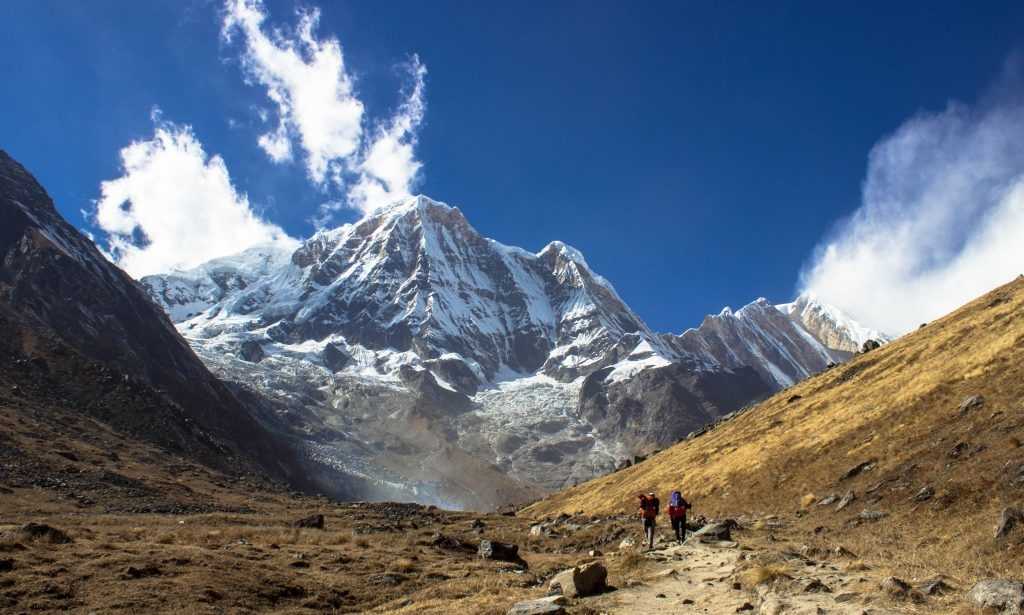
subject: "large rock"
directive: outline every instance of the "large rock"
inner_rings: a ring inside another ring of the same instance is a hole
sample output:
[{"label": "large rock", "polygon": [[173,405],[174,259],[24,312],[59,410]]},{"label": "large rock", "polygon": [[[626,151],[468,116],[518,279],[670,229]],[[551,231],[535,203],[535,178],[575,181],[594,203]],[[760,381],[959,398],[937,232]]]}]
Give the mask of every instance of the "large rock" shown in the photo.
[{"label": "large rock", "polygon": [[557,596],[551,596],[539,599],[519,602],[509,609],[508,615],[563,615],[567,612],[563,608],[567,601],[564,596],[559,595]]},{"label": "large rock", "polygon": [[705,540],[728,541],[732,539],[731,536],[730,524],[726,523],[716,523],[718,522],[705,525],[691,534],[687,540],[694,540],[701,541]]},{"label": "large rock", "polygon": [[978,582],[969,592],[967,596],[968,602],[979,608],[994,608],[999,612],[1014,615],[1020,614],[1024,603],[1024,584],[1016,581],[997,579],[987,579]]},{"label": "large rock", "polygon": [[519,555],[518,550],[518,546],[514,544],[498,542],[484,539],[480,543],[478,549],[478,556],[482,559],[511,562],[525,566],[525,562]]},{"label": "large rock", "polygon": [[606,588],[607,570],[600,562],[591,562],[559,573],[550,581],[549,587],[552,592],[558,592],[562,595],[570,598],[590,596],[601,592]]}]

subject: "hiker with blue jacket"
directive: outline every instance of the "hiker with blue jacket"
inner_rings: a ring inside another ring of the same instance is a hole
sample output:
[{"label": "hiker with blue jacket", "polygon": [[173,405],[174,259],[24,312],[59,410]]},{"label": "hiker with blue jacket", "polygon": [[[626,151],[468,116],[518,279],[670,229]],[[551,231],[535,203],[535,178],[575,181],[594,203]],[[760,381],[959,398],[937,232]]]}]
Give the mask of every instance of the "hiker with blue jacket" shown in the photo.
[{"label": "hiker with blue jacket", "polygon": [[686,516],[690,505],[682,496],[680,491],[672,491],[670,498],[668,512],[677,543],[682,544],[686,537]]}]

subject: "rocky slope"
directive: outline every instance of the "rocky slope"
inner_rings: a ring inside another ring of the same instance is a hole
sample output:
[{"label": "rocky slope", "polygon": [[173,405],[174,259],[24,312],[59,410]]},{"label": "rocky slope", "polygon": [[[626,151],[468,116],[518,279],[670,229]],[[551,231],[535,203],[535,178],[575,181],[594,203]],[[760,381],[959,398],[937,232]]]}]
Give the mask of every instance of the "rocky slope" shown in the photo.
[{"label": "rocky slope", "polygon": [[208,366],[225,379],[251,387],[278,403],[282,415],[306,441],[309,458],[339,471],[372,479],[383,489],[404,491],[406,497],[453,506],[491,504],[532,493],[492,479],[463,484],[484,470],[543,488],[559,488],[607,471],[632,454],[673,442],[698,427],[844,358],[860,334],[836,320],[830,346],[817,339],[799,317],[802,311],[778,309],[761,300],[734,313],[726,312],[679,336],[654,333],[621,299],[609,282],[594,272],[579,251],[556,241],[535,254],[481,237],[457,208],[416,196],[352,224],[317,233],[293,252],[263,246],[189,270],[147,277],[141,281]]},{"label": "rocky slope", "polygon": [[0,356],[4,356],[3,367],[15,379],[14,389],[20,398],[76,405],[80,410],[135,435],[218,468],[236,471],[257,471],[301,485],[303,480],[293,453],[266,430],[228,388],[208,371],[164,314],[139,285],[101,255],[94,245],[60,217],[47,193],[24,168],[0,150]]}]

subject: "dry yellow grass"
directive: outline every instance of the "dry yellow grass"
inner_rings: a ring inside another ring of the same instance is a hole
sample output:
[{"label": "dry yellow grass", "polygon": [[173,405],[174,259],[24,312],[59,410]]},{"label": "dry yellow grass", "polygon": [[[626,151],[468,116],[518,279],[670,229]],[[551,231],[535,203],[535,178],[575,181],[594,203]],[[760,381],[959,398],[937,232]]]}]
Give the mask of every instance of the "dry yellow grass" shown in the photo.
[{"label": "dry yellow grass", "polygon": [[[910,575],[949,574],[965,582],[983,575],[1024,577],[1024,556],[1018,536],[997,543],[992,534],[1002,507],[1019,504],[1024,488],[1012,482],[1024,461],[1016,444],[1024,433],[1024,279],[1020,278],[892,343],[791,387],[710,433],[667,450],[645,462],[554,495],[529,507],[523,514],[542,516],[581,510],[594,514],[631,511],[633,494],[652,485],[662,493],[681,487],[699,515],[793,515],[801,505],[807,510],[789,523],[809,537],[815,527],[824,538]],[[852,489],[858,500],[841,512],[809,503],[808,494],[841,494]],[[957,406],[969,395],[984,395],[985,404],[962,415]],[[849,468],[874,459],[875,467],[849,480],[838,480]],[[887,518],[871,523],[855,518],[866,509],[886,512]],[[918,503],[912,497],[925,486],[934,490],[934,497]],[[794,394],[802,397],[796,403],[786,403]]]}]

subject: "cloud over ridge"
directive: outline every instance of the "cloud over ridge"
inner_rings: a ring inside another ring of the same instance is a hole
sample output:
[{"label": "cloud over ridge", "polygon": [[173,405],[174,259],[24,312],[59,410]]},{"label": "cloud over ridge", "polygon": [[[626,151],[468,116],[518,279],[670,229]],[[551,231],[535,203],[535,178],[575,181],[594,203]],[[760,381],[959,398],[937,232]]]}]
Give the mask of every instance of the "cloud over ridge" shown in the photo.
[{"label": "cloud over ridge", "polygon": [[952,102],[942,111],[916,115],[874,146],[869,155],[861,206],[818,246],[801,274],[801,286],[865,324],[893,334],[904,333],[1024,273],[1024,94],[1017,64],[1012,62],[992,95],[972,106]]},{"label": "cloud over ridge", "polygon": [[189,126],[181,126],[160,119],[158,110],[153,110],[154,134],[150,139],[133,142],[120,150],[122,176],[100,183],[101,196],[96,202],[94,223],[108,235],[109,254],[120,267],[135,278],[149,274],[196,266],[211,259],[232,254],[258,244],[275,243],[286,247],[297,244],[281,228],[264,220],[254,212],[246,194],[238,192],[232,183],[226,164],[220,156],[207,154]]}]

